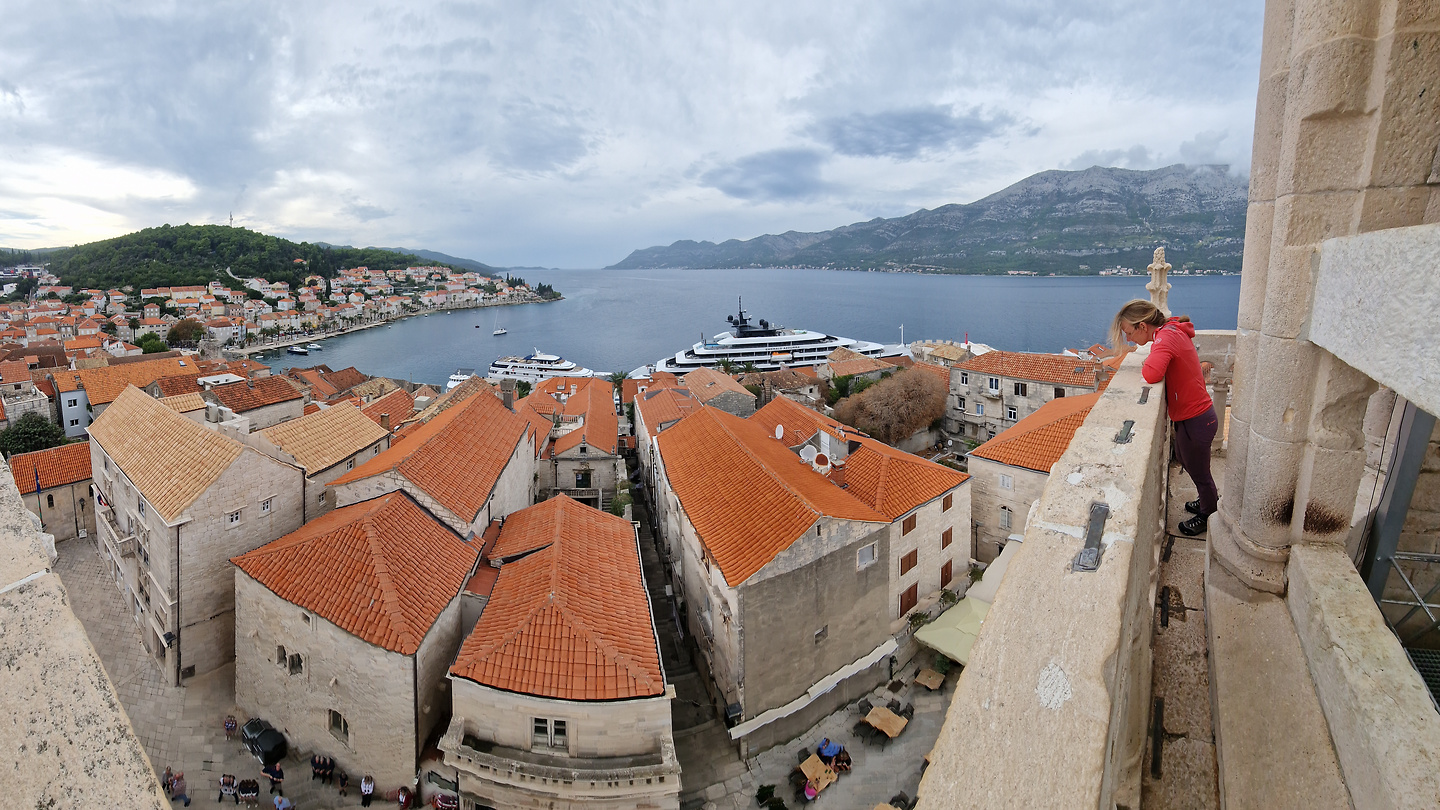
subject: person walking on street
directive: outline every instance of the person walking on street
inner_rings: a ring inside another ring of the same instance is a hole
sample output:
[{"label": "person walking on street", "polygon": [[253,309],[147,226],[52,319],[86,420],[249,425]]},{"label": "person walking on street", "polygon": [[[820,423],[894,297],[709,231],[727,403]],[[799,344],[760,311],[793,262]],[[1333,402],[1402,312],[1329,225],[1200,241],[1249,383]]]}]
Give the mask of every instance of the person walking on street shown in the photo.
[{"label": "person walking on street", "polygon": [[216,802],[223,802],[223,798],[228,795],[234,799],[235,804],[239,805],[238,788],[237,778],[233,775],[229,774],[223,774],[219,781],[219,787],[220,791]]},{"label": "person walking on street", "polygon": [[271,795],[279,794],[283,797],[283,786],[284,774],[283,769],[279,762],[265,766],[262,770],[262,774],[268,778],[270,782],[270,791]]},{"label": "person walking on street", "polygon": [[184,806],[188,807],[191,801],[188,795],[188,787],[182,771],[175,774],[171,787],[172,791],[171,800],[183,800]]},{"label": "person walking on street", "polygon": [[292,802],[287,798],[282,795],[274,797],[274,806],[275,810],[291,810],[293,806]]},{"label": "person walking on street", "polygon": [[1218,491],[1211,472],[1211,444],[1218,430],[1218,418],[1205,384],[1204,371],[1193,342],[1195,328],[1186,316],[1168,317],[1150,301],[1135,299],[1123,306],[1112,321],[1110,336],[1112,347],[1121,348],[1127,342],[1139,345],[1153,344],[1150,354],[1143,363],[1142,376],[1147,383],[1165,382],[1168,416],[1174,426],[1174,442],[1178,461],[1197,487],[1198,498],[1185,504],[1185,509],[1195,516],[1178,524],[1180,533],[1194,538],[1208,529],[1208,517],[1218,509]]},{"label": "person walking on street", "polygon": [[362,798],[362,806],[369,807],[371,803],[375,789],[375,783],[373,777],[367,774],[362,779],[360,785],[360,790]]},{"label": "person walking on street", "polygon": [[161,777],[162,788],[168,797],[172,794],[172,787],[174,779],[174,775],[170,766],[167,766],[164,771]]}]

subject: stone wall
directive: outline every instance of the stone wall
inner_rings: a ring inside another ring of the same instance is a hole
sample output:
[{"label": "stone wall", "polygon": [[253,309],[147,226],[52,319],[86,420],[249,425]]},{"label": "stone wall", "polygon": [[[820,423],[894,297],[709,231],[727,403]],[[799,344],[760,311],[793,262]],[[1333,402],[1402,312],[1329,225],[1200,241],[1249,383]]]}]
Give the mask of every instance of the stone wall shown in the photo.
[{"label": "stone wall", "polygon": [[[950,388],[945,419],[945,431],[966,438],[983,442],[989,438],[991,428],[997,434],[1033,413],[1046,403],[1056,398],[1055,393],[1058,388],[1069,397],[1093,392],[1096,386],[1078,387],[998,376],[1000,384],[998,396],[989,395],[988,380],[995,375],[951,367],[950,372]],[[1025,384],[1026,393],[1022,396],[1015,393],[1015,383]],[[1007,407],[1013,407],[1017,410],[1014,420],[1008,417]],[[984,415],[976,413],[976,404],[984,404]]]},{"label": "stone wall", "polygon": [[82,481],[29,494],[23,496],[26,509],[42,519],[42,530],[55,536],[57,542],[78,538],[83,530],[87,538],[93,538],[96,531],[95,512],[89,489],[91,482],[88,478]]},{"label": "stone wall", "polygon": [[[325,619],[279,597],[237,568],[232,578],[237,599],[235,651],[236,703],[248,715],[265,719],[285,734],[292,748],[331,755],[352,777],[352,787],[365,772],[374,775],[382,791],[412,782],[416,765],[414,659],[363,641]],[[338,711],[348,723],[348,737],[331,732],[329,711]],[[421,647],[445,645],[446,641],[432,632]],[[288,661],[290,655],[300,655],[302,670],[292,674]],[[284,647],[287,663],[278,663],[278,647]],[[458,614],[456,602],[446,612]]]},{"label": "stone wall", "polygon": [[[917,606],[927,598],[936,596],[941,588],[941,567],[951,561],[953,578],[968,573],[969,557],[970,485],[968,481],[945,494],[952,495],[951,509],[943,508],[944,495],[923,504],[910,513],[916,520],[915,528],[907,534],[903,532],[904,515],[890,525],[889,579],[887,616],[892,622],[891,633],[900,632],[904,616],[900,610],[900,596],[912,585],[917,586]],[[917,565],[906,573],[901,573],[901,560],[912,551],[917,552]],[[950,529],[952,540],[949,546],[942,549],[942,534]]]},{"label": "stone wall", "polygon": [[[971,455],[969,462],[971,493],[971,516],[975,524],[975,559],[986,563],[993,561],[1010,536],[1018,534],[1023,536],[1031,507],[1042,495],[1049,478],[1049,474],[1003,464]],[[1001,506],[1010,508],[1011,515],[1011,527],[1007,529],[1000,526]],[[1008,489],[1001,486],[1001,475],[1010,476],[1012,486]]]},{"label": "stone wall", "polygon": [[250,432],[255,432],[286,421],[299,418],[304,415],[304,398],[299,398],[264,406],[247,411],[240,415],[248,418]]}]

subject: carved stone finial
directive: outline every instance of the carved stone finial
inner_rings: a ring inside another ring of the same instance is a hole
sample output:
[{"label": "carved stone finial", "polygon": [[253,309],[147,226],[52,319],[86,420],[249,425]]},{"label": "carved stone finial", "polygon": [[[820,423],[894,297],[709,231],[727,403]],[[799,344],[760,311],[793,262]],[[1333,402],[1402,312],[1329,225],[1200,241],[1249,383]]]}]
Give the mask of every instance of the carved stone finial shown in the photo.
[{"label": "carved stone finial", "polygon": [[1155,249],[1153,256],[1153,261],[1148,268],[1153,279],[1146,285],[1146,289],[1151,293],[1151,302],[1168,317],[1172,314],[1167,305],[1168,292],[1172,288],[1167,279],[1167,274],[1171,267],[1165,258],[1165,249],[1163,246]]}]

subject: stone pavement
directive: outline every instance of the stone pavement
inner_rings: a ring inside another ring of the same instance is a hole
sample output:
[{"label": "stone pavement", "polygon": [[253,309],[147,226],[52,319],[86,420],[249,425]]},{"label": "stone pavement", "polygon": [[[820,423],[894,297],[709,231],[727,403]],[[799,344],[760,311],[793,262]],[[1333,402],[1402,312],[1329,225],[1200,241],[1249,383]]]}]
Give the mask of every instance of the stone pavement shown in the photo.
[{"label": "stone pavement", "polygon": [[[75,615],[79,618],[114,685],[129,718],[158,776],[168,766],[185,773],[192,800],[210,804],[218,794],[217,780],[224,772],[261,781],[261,799],[268,802],[268,784],[260,775],[260,763],[240,744],[238,732],[234,740],[226,741],[222,722],[227,714],[234,714],[241,725],[247,718],[234,707],[234,664],[187,680],[185,688],[169,686],[156,660],[146,652],[138,629],[102,558],[89,540],[77,539],[56,544],[59,555],[55,569],[65,586]],[[286,792],[298,809],[359,807],[358,778],[352,779],[350,798],[340,797],[334,789],[309,780],[309,752],[293,752],[283,763],[286,775]]]}]

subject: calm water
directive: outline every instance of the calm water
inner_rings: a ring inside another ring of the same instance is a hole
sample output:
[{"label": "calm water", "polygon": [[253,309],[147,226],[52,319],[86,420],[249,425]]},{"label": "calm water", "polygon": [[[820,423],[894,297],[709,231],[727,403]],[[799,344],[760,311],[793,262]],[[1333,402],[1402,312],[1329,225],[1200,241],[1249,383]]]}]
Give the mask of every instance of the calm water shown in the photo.
[{"label": "calm water", "polygon": [[[1143,286],[1149,277],[1008,277],[890,274],[809,270],[751,269],[710,271],[690,270],[609,271],[605,270],[527,271],[527,281],[550,283],[567,297],[561,302],[456,311],[411,319],[322,342],[326,348],[304,357],[271,352],[260,359],[276,369],[324,363],[335,369],[353,365],[369,374],[441,383],[459,366],[483,371],[495,357],[541,349],[599,371],[632,370],[727,329],[724,316],[736,312],[736,296],[743,296],[748,314],[790,326],[885,343],[899,343],[903,323],[905,339],[969,339],[1007,350],[1051,352],[1103,342],[1109,320],[1125,300],[1149,297]],[[1199,328],[1232,329],[1236,326],[1240,277],[1172,277],[1171,310],[1190,315]],[[496,317],[509,334],[492,336]]]}]

